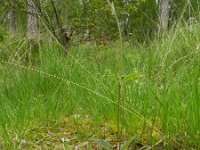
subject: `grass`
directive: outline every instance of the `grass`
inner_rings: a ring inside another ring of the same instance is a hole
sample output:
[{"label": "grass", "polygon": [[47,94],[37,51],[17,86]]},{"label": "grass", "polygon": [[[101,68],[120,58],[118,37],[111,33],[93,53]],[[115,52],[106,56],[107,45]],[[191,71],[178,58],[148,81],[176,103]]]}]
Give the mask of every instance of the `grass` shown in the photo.
[{"label": "grass", "polygon": [[[37,143],[36,141],[46,138],[47,144],[42,142],[37,145],[47,149],[52,149],[44,146],[49,144],[48,142],[64,145],[60,140],[60,134],[71,133],[70,138],[76,137],[70,144],[74,144],[86,141],[91,137],[108,140],[112,145],[116,144],[117,120],[118,74],[118,59],[116,52],[119,46],[118,42],[103,46],[96,46],[83,44],[78,46],[72,46],[67,57],[59,54],[60,47],[55,43],[41,43],[39,47],[41,63],[37,65],[26,65],[22,59],[18,60],[15,54],[20,51],[26,51],[25,46],[16,41],[11,43],[8,47],[19,47],[14,51],[5,50],[3,43],[1,46],[0,83],[0,134],[2,138],[0,148],[7,149],[25,149],[27,144],[19,144],[24,140],[28,143]],[[129,141],[129,149],[132,145],[132,149],[151,146],[156,149],[192,149],[200,149],[200,129],[199,125],[200,121],[200,43],[200,26],[197,24],[191,28],[181,27],[170,33],[161,41],[156,40],[147,46],[132,46],[129,42],[124,43],[123,70],[124,93],[125,103],[123,109],[123,131],[125,144]],[[52,136],[46,133],[53,132]],[[27,149],[31,149],[29,144]],[[82,128],[85,124],[86,128]],[[104,128],[105,132],[101,132]]]}]

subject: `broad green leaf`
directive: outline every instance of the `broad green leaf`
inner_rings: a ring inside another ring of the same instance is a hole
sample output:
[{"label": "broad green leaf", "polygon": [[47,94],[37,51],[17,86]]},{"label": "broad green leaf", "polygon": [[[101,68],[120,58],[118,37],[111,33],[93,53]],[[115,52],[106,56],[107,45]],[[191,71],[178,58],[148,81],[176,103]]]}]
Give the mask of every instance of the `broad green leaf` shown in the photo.
[{"label": "broad green leaf", "polygon": [[130,80],[135,79],[142,78],[143,76],[144,75],[136,74],[128,74],[130,75],[126,75],[123,79],[124,83]]}]

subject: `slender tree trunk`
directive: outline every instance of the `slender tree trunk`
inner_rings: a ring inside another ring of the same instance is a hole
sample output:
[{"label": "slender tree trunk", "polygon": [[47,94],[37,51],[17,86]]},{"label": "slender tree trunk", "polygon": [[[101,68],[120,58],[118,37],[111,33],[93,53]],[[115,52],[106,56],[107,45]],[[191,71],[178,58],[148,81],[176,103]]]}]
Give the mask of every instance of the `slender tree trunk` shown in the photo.
[{"label": "slender tree trunk", "polygon": [[28,38],[31,39],[35,38],[37,34],[38,29],[37,24],[37,15],[36,17],[37,12],[35,7],[35,3],[34,5],[33,0],[28,0],[28,19],[27,26],[28,30],[27,28],[28,32],[27,30],[28,34]]},{"label": "slender tree trunk", "polygon": [[15,28],[16,14],[15,8],[16,4],[16,0],[10,0],[11,8],[10,6],[9,18],[10,22],[9,23],[9,34],[11,38],[15,33]]},{"label": "slender tree trunk", "polygon": [[36,64],[40,63],[39,52],[39,45],[37,40],[36,42],[36,38],[38,33],[37,14],[37,10],[35,5],[34,0],[28,0],[27,2],[28,8],[27,6],[28,13],[27,18],[28,16],[27,21],[27,32],[29,43],[30,48],[28,49],[30,50],[28,54],[27,53],[26,62],[27,62],[31,64]]},{"label": "slender tree trunk", "polygon": [[[124,23],[124,37],[127,39],[129,35],[129,15],[131,14],[127,13],[125,14]],[[124,3],[124,7],[125,9],[129,6],[129,2],[128,1]]]},{"label": "slender tree trunk", "polygon": [[160,8],[159,6],[160,10],[159,23],[159,33],[162,34],[168,30],[169,16],[169,0],[160,0]]}]

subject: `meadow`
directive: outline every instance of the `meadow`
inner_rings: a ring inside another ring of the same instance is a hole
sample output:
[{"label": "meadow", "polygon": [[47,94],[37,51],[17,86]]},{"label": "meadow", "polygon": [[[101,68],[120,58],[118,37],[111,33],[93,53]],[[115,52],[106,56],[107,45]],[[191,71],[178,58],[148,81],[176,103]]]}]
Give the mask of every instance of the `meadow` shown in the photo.
[{"label": "meadow", "polygon": [[1,74],[0,79],[0,149],[70,149],[70,146],[87,147],[87,149],[98,149],[97,146],[107,149],[117,149],[115,145],[118,143],[119,133],[118,129],[120,128],[121,149],[200,149],[200,77],[200,24],[195,24],[173,29],[161,40],[154,39],[150,44],[140,44],[128,42],[123,42],[123,65],[122,70],[123,94],[122,96],[123,100],[120,106],[118,105],[119,85],[118,80],[119,52],[120,42],[115,42],[104,45],[86,44],[72,45],[67,56],[60,55],[61,46],[58,43],[49,41],[42,40],[39,45],[40,57],[40,62],[36,64],[28,64],[24,63],[23,55],[18,55],[26,50],[26,39],[19,38],[6,42],[7,46],[1,42],[0,49],[0,70]]}]

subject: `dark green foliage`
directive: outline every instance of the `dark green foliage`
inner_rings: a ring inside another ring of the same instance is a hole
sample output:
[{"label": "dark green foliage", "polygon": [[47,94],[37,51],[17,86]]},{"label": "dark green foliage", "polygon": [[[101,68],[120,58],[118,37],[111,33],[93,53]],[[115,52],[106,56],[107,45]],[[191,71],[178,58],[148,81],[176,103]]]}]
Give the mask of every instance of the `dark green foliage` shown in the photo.
[{"label": "dark green foliage", "polygon": [[23,53],[25,53],[25,63],[27,64],[31,64],[35,65],[40,63],[40,55],[39,46],[39,42],[35,40],[37,39],[30,39],[27,43],[27,50]]}]

